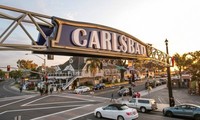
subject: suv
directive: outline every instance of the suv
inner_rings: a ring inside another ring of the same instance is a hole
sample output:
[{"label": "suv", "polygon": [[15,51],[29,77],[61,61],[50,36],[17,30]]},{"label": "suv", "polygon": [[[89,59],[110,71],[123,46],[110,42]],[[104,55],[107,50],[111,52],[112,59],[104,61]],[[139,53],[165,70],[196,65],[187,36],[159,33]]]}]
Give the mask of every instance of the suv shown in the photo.
[{"label": "suv", "polygon": [[148,111],[153,111],[157,109],[157,104],[155,100],[154,99],[142,98],[132,98],[131,100],[127,101],[122,101],[122,104],[124,104],[128,106],[129,107],[135,108],[139,110],[144,113]]}]

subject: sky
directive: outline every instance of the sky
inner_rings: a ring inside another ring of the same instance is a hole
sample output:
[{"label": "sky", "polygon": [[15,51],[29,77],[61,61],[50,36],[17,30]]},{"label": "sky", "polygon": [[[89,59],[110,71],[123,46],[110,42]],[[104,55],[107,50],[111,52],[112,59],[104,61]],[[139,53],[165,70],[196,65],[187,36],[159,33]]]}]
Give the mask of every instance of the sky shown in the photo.
[{"label": "sky", "polygon": [[[181,54],[189,52],[199,51],[200,29],[200,6],[199,8],[200,2],[199,0],[31,0],[33,1],[25,0],[0,0],[0,5],[12,7],[46,15],[59,17],[65,19],[76,21],[93,23],[108,26],[125,32],[137,38],[143,42],[152,44],[156,48],[162,51],[166,52],[165,40],[168,39],[169,43],[169,54],[172,55],[176,53]],[[15,67],[17,66],[16,62],[20,59],[24,59],[33,60],[33,62],[39,65],[43,64],[43,59],[41,59],[35,55],[31,55],[31,51],[0,51],[0,67],[4,67],[8,65]],[[51,66],[61,64],[68,60],[69,56],[55,56],[53,60],[47,60],[46,65]],[[15,42],[22,41],[26,38],[18,31],[16,34]],[[0,34],[3,32],[1,27],[4,26],[2,21],[0,28]],[[38,56],[44,57],[42,54]],[[24,54],[29,53],[29,56]]]}]

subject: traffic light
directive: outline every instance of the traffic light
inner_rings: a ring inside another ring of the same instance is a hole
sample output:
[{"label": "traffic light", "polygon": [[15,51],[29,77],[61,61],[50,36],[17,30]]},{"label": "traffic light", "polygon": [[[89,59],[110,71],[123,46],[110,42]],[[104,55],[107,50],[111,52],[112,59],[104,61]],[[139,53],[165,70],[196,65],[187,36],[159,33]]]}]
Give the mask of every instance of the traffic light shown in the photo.
[{"label": "traffic light", "polygon": [[7,71],[10,71],[10,65],[7,65]]}]

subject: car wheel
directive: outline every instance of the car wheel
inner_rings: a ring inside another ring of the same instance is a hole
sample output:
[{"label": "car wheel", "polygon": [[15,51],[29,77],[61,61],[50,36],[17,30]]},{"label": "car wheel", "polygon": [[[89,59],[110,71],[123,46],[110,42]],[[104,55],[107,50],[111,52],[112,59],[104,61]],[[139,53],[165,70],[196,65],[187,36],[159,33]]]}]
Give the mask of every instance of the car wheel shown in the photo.
[{"label": "car wheel", "polygon": [[97,112],[96,115],[97,118],[101,118],[102,116],[100,112]]},{"label": "car wheel", "polygon": [[200,120],[200,115],[195,115],[194,118],[196,120]]},{"label": "car wheel", "polygon": [[144,113],[146,112],[146,108],[145,107],[141,107],[140,110],[143,114]]},{"label": "car wheel", "polygon": [[118,115],[117,120],[124,120],[124,117],[123,116],[119,116]]},{"label": "car wheel", "polygon": [[174,114],[170,111],[167,111],[165,115],[169,117],[172,117],[173,115]]}]

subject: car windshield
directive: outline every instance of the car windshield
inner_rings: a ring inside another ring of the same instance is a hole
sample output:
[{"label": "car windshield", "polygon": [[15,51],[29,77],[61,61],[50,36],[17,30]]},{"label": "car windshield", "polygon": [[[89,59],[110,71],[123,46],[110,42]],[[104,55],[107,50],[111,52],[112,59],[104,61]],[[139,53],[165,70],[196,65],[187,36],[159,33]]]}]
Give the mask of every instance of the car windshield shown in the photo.
[{"label": "car windshield", "polygon": [[120,107],[122,108],[120,109],[125,110],[129,108],[129,107],[125,105],[124,105]]}]

